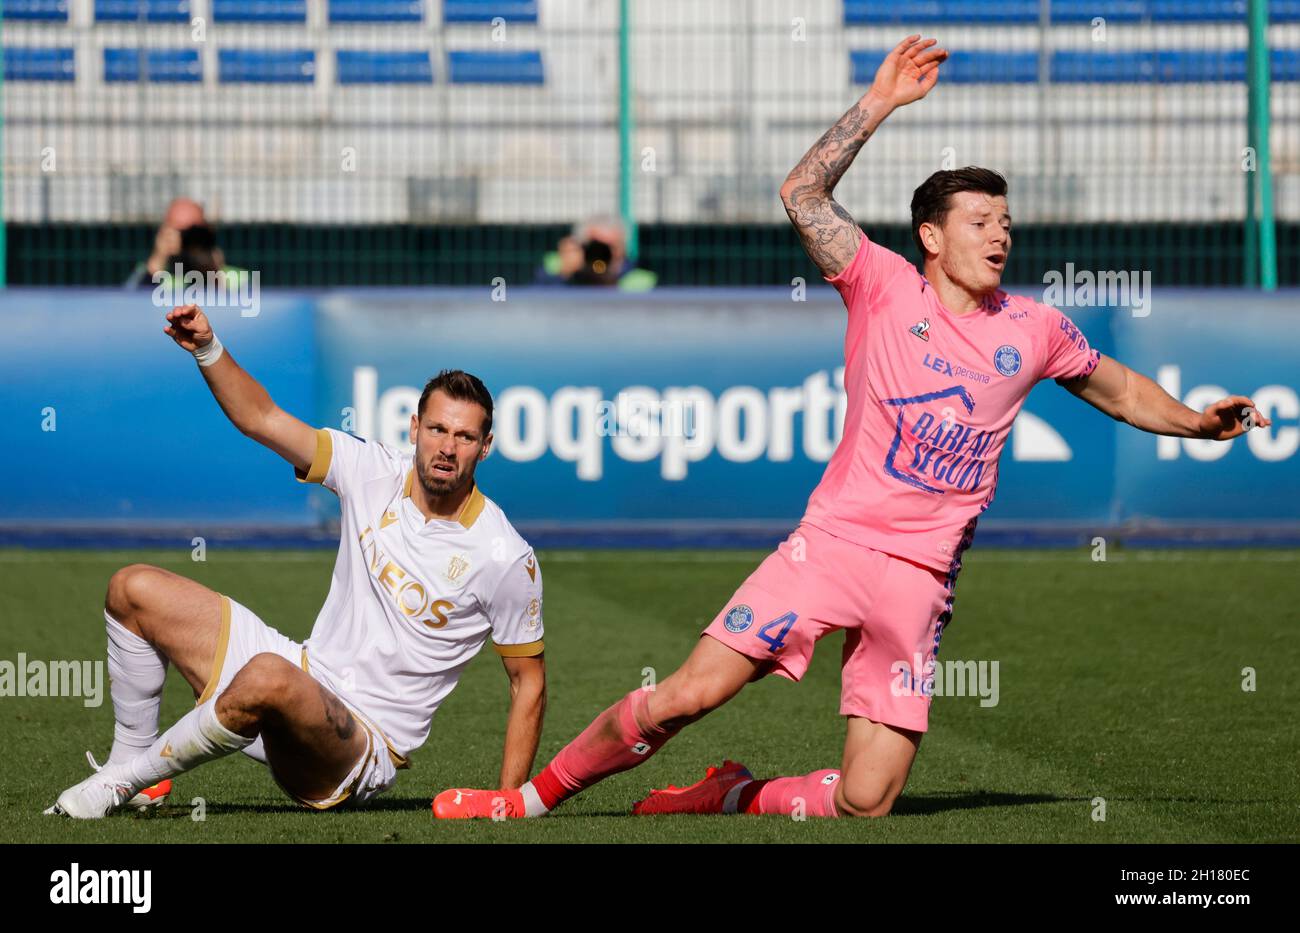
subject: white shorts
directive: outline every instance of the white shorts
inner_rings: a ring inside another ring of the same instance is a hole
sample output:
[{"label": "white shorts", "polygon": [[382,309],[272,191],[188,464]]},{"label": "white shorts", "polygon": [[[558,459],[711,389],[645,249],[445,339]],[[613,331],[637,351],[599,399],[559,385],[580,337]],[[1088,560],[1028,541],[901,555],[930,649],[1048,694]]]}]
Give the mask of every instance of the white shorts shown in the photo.
[{"label": "white shorts", "polygon": [[[300,667],[338,697],[349,710],[367,737],[367,747],[355,766],[330,797],[324,800],[305,800],[280,784],[290,796],[307,807],[320,810],[329,809],[345,802],[362,803],[384,791],[396,781],[396,768],[406,766],[406,762],[393,752],[381,729],[334,683],[328,683],[309,668],[304,647],[267,625],[249,609],[230,598],[222,596],[221,628],[212,673],[198,702],[202,703],[224,691],[239,670],[259,653],[275,654]],[[245,754],[269,767],[260,736],[244,750]]]}]

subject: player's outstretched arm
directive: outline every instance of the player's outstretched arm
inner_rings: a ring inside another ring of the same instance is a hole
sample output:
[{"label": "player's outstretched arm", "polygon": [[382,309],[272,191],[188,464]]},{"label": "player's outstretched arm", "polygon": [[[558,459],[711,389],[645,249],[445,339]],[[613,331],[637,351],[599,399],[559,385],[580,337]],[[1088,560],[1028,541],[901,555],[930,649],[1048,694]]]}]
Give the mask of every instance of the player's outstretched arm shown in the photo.
[{"label": "player's outstretched arm", "polygon": [[544,655],[530,657],[515,657],[503,656],[502,660],[509,678],[511,699],[499,785],[500,789],[516,789],[529,779],[540,739],[546,701],[546,688]]},{"label": "player's outstretched arm", "polygon": [[949,53],[935,47],[936,40],[913,35],[903,40],[881,63],[869,91],[820,138],[791,171],[780,190],[783,204],[809,256],[827,278],[835,276],[850,263],[861,241],[863,234],[850,214],[831,196],[837,183],[880,123],[895,109],[920,99],[936,85],[939,66]]},{"label": "player's outstretched arm", "polygon": [[166,315],[168,325],[164,330],[180,347],[195,355],[203,375],[216,400],[231,422],[244,434],[279,454],[301,472],[309,470],[316,450],[316,430],[278,407],[261,384],[240,367],[216,339],[206,315],[195,305],[175,308]]},{"label": "player's outstretched arm", "polygon": [[1255,411],[1253,402],[1249,397],[1236,395],[1228,396],[1197,412],[1166,393],[1155,381],[1102,354],[1097,365],[1090,375],[1062,383],[1069,391],[1111,417],[1147,432],[1171,436],[1221,440],[1228,440],[1242,434],[1252,426],[1267,427],[1272,422]]}]

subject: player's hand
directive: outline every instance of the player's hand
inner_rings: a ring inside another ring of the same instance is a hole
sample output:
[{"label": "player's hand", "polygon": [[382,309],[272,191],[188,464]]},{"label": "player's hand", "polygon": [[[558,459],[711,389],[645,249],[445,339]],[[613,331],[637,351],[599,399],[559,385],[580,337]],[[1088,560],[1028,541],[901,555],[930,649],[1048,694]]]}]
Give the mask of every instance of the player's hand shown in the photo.
[{"label": "player's hand", "polygon": [[946,50],[936,47],[937,39],[924,39],[918,34],[907,37],[888,54],[878,69],[869,93],[896,108],[907,105],[925,96],[935,85],[938,79],[939,65],[949,57]]},{"label": "player's hand", "polygon": [[163,332],[173,339],[182,349],[191,352],[210,343],[214,337],[211,326],[205,314],[195,305],[176,307],[166,315],[168,325]]},{"label": "player's hand", "polygon": [[1272,421],[1256,411],[1253,401],[1247,396],[1228,396],[1206,407],[1201,416],[1199,437],[1208,439],[1228,440],[1243,434],[1252,427],[1269,427]]}]

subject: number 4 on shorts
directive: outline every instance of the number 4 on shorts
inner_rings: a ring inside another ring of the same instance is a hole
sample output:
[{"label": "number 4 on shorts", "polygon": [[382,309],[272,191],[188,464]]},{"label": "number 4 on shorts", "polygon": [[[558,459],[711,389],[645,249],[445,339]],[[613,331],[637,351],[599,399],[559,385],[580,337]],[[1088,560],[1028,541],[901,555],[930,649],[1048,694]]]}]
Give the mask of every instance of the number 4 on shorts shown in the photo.
[{"label": "number 4 on shorts", "polygon": [[[781,649],[784,645],[784,639],[797,618],[797,614],[793,612],[789,612],[762,626],[755,632],[756,637],[768,643],[770,651],[774,653]],[[775,636],[768,634],[779,625],[780,629]]]}]

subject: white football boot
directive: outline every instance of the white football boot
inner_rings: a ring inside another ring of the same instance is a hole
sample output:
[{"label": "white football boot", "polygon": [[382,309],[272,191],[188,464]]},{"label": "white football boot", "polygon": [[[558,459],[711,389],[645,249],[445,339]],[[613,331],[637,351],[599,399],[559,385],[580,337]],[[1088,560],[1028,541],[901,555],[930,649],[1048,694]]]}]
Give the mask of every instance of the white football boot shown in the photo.
[{"label": "white football boot", "polygon": [[[142,790],[127,802],[125,806],[138,811],[143,811],[158,807],[165,803],[172,789],[172,779],[165,779]],[[94,771],[99,772],[103,766],[97,763],[91,752],[87,750],[86,757],[88,762]]]},{"label": "white football boot", "polygon": [[43,812],[48,815],[64,815],[80,819],[92,819],[101,818],[124,806],[141,811],[160,806],[167,798],[171,789],[171,780],[164,780],[125,799],[125,795],[131,790],[130,786],[110,774],[103,774],[103,767],[96,762],[92,754],[88,750],[86,757],[95,774],[63,792],[54,805]]},{"label": "white football boot", "polygon": [[101,770],[61,793],[54,805],[44,811],[45,815],[61,815],[79,819],[97,819],[105,817],[125,805],[134,795],[132,785],[125,783],[115,768],[107,771]]}]

